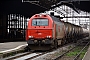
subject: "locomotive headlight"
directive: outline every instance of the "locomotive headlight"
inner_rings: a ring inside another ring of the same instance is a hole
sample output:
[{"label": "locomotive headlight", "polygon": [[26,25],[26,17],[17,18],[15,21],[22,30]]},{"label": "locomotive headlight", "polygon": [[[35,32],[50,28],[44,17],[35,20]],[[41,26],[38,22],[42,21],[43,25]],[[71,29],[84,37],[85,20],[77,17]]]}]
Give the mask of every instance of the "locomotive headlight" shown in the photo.
[{"label": "locomotive headlight", "polygon": [[52,36],[47,36],[47,38],[50,38]]},{"label": "locomotive headlight", "polygon": [[48,39],[48,36],[47,37]]},{"label": "locomotive headlight", "polygon": [[33,36],[29,36],[29,38],[33,38]]},{"label": "locomotive headlight", "polygon": [[52,36],[47,36],[50,38]]}]

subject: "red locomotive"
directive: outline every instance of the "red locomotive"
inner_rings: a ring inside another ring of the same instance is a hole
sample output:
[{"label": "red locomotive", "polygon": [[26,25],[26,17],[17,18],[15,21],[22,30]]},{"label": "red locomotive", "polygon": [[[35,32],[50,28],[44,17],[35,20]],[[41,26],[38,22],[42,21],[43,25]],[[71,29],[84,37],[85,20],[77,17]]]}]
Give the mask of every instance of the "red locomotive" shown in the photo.
[{"label": "red locomotive", "polygon": [[68,42],[77,41],[75,40],[74,39],[74,38],[78,38],[81,34],[85,34],[83,33],[83,29],[79,26],[66,22],[61,21],[60,19],[53,16],[52,16],[45,14],[35,14],[35,15],[31,17],[28,23],[28,25],[26,31],[26,40],[30,49],[37,50],[45,50],[55,47],[56,49],[58,45],[60,45],[64,44]]}]

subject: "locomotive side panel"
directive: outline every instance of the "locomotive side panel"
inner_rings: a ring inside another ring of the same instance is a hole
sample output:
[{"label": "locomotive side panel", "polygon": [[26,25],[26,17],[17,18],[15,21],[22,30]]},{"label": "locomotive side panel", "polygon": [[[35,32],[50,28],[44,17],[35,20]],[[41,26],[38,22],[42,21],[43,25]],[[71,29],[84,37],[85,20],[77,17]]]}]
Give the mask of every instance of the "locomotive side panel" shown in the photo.
[{"label": "locomotive side panel", "polygon": [[55,33],[56,38],[54,40],[55,45],[53,46],[57,47],[55,46],[65,44],[66,40],[65,36],[66,34],[64,22],[60,20],[60,19],[53,16],[51,16],[53,21],[54,21],[55,26],[54,30],[55,28],[55,31],[56,35]]},{"label": "locomotive side panel", "polygon": [[53,16],[51,16],[52,20],[54,21],[55,27],[55,34],[56,32],[55,36],[56,34],[56,39],[61,39],[65,37],[65,29],[64,22],[60,21],[60,19]]}]

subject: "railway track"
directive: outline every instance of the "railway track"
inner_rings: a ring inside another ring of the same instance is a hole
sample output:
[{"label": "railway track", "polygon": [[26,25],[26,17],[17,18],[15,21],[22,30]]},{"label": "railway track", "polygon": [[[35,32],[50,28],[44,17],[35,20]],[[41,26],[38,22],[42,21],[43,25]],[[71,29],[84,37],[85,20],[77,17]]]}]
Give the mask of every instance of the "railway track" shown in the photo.
[{"label": "railway track", "polygon": [[89,45],[90,41],[81,49],[81,50],[74,58],[73,60],[77,60],[80,56],[81,52]]},{"label": "railway track", "polygon": [[[9,58],[4,59],[7,60],[31,60],[43,55],[54,51],[57,49],[53,49],[43,52],[39,51],[41,52],[32,51],[20,54],[13,56]],[[58,48],[61,48],[65,46],[70,45],[68,44],[65,45]]]},{"label": "railway track", "polygon": [[13,56],[9,58],[5,58],[5,60],[30,60],[37,57],[42,55],[48,52],[37,52],[31,51],[29,52],[24,53],[14,56]]},{"label": "railway track", "polygon": [[[53,49],[48,51],[42,52],[40,51],[40,52],[30,51],[30,52],[23,53],[19,55],[13,56],[9,58],[6,58],[5,60],[31,60],[41,56],[40,57],[44,55],[44,56],[47,55],[49,53],[57,50],[57,49]],[[72,47],[73,47],[68,50],[68,51],[66,51],[58,56],[58,57],[56,57],[50,60],[58,60],[61,59],[62,57],[65,56],[65,54],[66,54],[74,49],[77,48],[77,46],[79,46],[81,43],[77,43],[73,45],[77,45]],[[77,56],[75,56],[75,58],[73,58],[74,60],[77,59],[80,55],[83,49],[86,48],[86,46],[88,46],[89,43],[90,43],[89,41],[81,50],[79,54],[77,54]],[[70,44],[67,44],[58,48],[59,49],[59,48],[62,48],[64,47],[71,44],[71,43]],[[73,44],[73,43],[72,44]]]},{"label": "railway track", "polygon": [[[77,42],[76,46],[72,48],[62,54],[52,59],[52,60],[63,60],[63,59],[66,56],[66,54],[72,51],[80,45],[83,45],[80,43],[78,44]],[[81,50],[79,52],[76,56],[74,56],[72,60],[78,60],[80,56],[80,55],[84,49],[89,45],[90,41],[88,42],[87,43],[85,42],[84,44],[86,45],[84,47],[81,48]],[[85,43],[86,43],[86,44]]]}]

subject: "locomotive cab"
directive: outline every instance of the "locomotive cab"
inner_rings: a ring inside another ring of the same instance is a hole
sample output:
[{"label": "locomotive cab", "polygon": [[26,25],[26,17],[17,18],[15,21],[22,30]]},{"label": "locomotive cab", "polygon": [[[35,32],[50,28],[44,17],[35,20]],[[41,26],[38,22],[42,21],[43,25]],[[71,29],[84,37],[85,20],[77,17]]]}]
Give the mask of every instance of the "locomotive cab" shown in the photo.
[{"label": "locomotive cab", "polygon": [[28,23],[28,26],[26,30],[26,39],[28,44],[31,45],[40,45],[51,44],[52,42],[52,29],[53,23],[52,25],[53,21],[51,19],[48,15],[33,15],[35,16],[31,17]]}]

